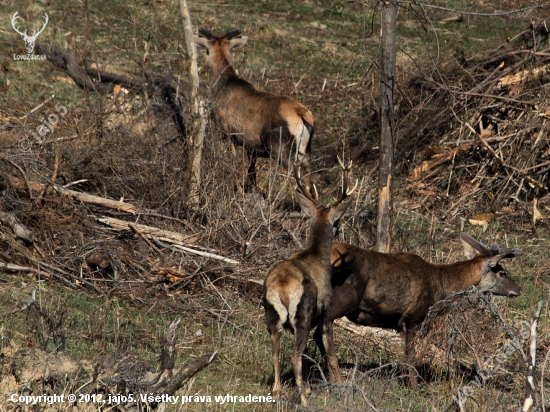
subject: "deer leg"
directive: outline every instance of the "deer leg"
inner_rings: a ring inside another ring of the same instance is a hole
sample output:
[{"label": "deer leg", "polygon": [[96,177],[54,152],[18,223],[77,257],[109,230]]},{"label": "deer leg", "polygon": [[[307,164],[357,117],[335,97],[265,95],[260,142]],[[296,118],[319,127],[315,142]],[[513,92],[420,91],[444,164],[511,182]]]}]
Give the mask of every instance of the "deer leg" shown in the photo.
[{"label": "deer leg", "polygon": [[320,352],[322,357],[325,358],[326,356],[326,350],[325,345],[323,341],[323,326],[320,322],[317,326],[313,336],[314,341],[319,349]]},{"label": "deer leg", "polygon": [[325,319],[323,323],[323,331],[322,338],[324,346],[326,349],[326,361],[328,368],[331,380],[338,383],[342,383],[342,379],[339,371],[338,364],[338,360],[336,356],[334,343],[333,326],[333,322],[329,320]]},{"label": "deer leg", "polygon": [[418,384],[417,373],[418,362],[416,362],[416,358],[414,349],[414,339],[416,332],[414,327],[410,327],[406,329],[405,342],[405,355],[407,362],[411,364],[414,368],[410,377],[410,384],[412,389],[416,388]]},{"label": "deer leg", "polygon": [[[413,390],[418,384],[416,366],[417,366],[411,356],[413,352],[413,342],[415,334],[415,330],[408,325],[408,315],[405,314],[400,320],[398,324],[399,330],[405,346],[404,350],[405,354],[405,363],[411,363],[415,370],[409,372],[411,373],[407,380]],[[404,365],[402,368],[402,374],[406,377],[408,373],[407,370],[411,368]]]},{"label": "deer leg", "polygon": [[291,359],[291,363],[293,368],[296,384],[300,392],[301,405],[307,406],[307,398],[311,391],[306,381],[305,388],[302,373],[303,372],[302,365],[302,355],[306,347],[309,333],[308,328],[300,327],[295,327],[295,338],[293,352]]},{"label": "deer leg", "polygon": [[256,178],[256,163],[258,155],[255,149],[249,149],[248,152],[249,161],[250,161],[247,173],[247,180],[245,186],[245,192],[249,192],[256,187],[257,183]]},{"label": "deer leg", "polygon": [[279,397],[280,392],[282,388],[281,382],[280,367],[279,357],[280,351],[280,344],[281,332],[275,330],[271,332],[272,348],[272,360],[274,371],[274,382],[272,390],[274,399]]}]

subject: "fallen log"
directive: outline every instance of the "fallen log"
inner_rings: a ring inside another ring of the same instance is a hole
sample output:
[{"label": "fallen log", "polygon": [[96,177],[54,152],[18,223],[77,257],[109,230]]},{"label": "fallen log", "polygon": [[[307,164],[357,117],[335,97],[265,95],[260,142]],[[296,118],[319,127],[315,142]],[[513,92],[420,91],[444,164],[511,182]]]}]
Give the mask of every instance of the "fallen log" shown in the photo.
[{"label": "fallen log", "polygon": [[[28,189],[36,191],[42,191],[50,186],[54,190],[61,195],[68,196],[83,202],[130,213],[134,215],[141,212],[133,205],[120,201],[100,197],[83,192],[72,190],[60,185],[55,184],[47,185],[34,182],[28,182]],[[27,190],[27,185],[20,179],[9,175],[5,175],[11,186],[18,189]]]},{"label": "fallen log", "polygon": [[123,230],[136,231],[152,240],[152,236],[153,236],[164,241],[174,244],[178,244],[193,243],[194,239],[194,235],[183,235],[179,233],[154,227],[109,217],[99,217],[95,220],[103,224],[118,230]]},{"label": "fallen log", "polygon": [[[62,51],[54,49],[50,50],[38,43],[35,47],[36,53],[46,55],[51,64],[66,72],[81,89],[96,91],[100,90],[111,91],[116,84],[137,92],[145,92],[151,95],[159,92],[172,112],[172,117],[178,129],[180,137],[185,138],[187,134],[187,128],[177,94],[186,93],[185,82],[176,84],[169,76],[162,76],[156,73],[150,73],[144,72],[145,79],[136,79],[113,73],[106,72],[93,67],[89,64],[79,65],[80,58],[74,45],[73,33],[69,33],[65,38],[64,47]],[[91,77],[96,78],[95,82]]]},{"label": "fallen log", "polygon": [[[369,342],[371,342],[381,347],[386,351],[390,353],[392,357],[405,361],[404,344],[399,334],[393,331],[381,328],[358,325],[344,318],[334,320],[335,325],[357,335],[364,337]],[[446,369],[448,366],[448,356],[442,349],[428,343],[427,347],[422,352],[424,358],[430,358],[430,362],[434,368],[441,369]],[[475,365],[470,359],[460,359],[459,362],[463,367],[472,369]]]},{"label": "fallen log", "polygon": [[[239,264],[239,262],[235,260],[219,255],[213,253],[201,251],[189,248],[184,242],[191,243],[196,240],[193,235],[185,236],[175,232],[160,229],[155,227],[133,223],[114,218],[106,217],[95,218],[99,222],[109,226],[115,229],[122,230],[136,231],[145,236],[155,241],[161,240],[172,244],[176,249],[197,255],[223,261],[224,262],[232,264]],[[161,243],[160,246],[167,247]]]},{"label": "fallen log", "polygon": [[[140,235],[152,240],[157,239],[173,244],[176,248],[189,253],[222,261],[231,264],[239,264],[238,261],[213,253],[205,251],[200,251],[190,248],[188,244],[193,244],[197,241],[195,235],[183,235],[179,233],[150,226],[130,222],[114,218],[106,217],[98,217],[97,221],[118,230],[128,230],[139,233]],[[159,216],[155,211],[140,210],[131,204],[101,197],[82,192],[75,191],[59,185],[51,184],[50,186],[59,194],[71,197],[82,202],[92,204],[133,214],[148,214]],[[12,176],[7,175],[8,180],[13,187],[21,189],[26,189],[27,185],[19,179]],[[37,183],[28,182],[28,187],[31,190],[43,190],[49,186]]]}]

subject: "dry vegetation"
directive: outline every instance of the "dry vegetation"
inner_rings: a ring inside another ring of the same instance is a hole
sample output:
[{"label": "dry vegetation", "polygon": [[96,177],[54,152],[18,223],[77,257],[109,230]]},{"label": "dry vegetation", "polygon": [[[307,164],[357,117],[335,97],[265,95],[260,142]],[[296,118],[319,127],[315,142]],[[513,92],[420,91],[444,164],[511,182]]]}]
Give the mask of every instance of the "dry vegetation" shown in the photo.
[{"label": "dry vegetation", "polygon": [[[97,91],[81,90],[60,66],[46,61],[22,65],[2,55],[0,88],[5,94],[0,104],[0,333],[0,392],[58,393],[78,390],[81,380],[67,381],[62,374],[26,376],[17,357],[29,352],[38,364],[57,350],[62,334],[67,362],[86,363],[88,370],[108,362],[114,351],[137,351],[143,370],[154,370],[161,349],[159,341],[172,321],[181,316],[176,366],[218,349],[218,358],[184,386],[177,394],[226,395],[268,395],[270,388],[269,343],[260,302],[261,285],[269,265],[287,257],[307,241],[306,223],[293,200],[292,179],[271,160],[259,160],[258,192],[243,193],[246,153],[223,139],[216,124],[209,122],[204,148],[200,207],[189,208],[181,202],[186,154],[184,125],[189,124],[179,32],[160,23],[173,20],[177,10],[159,1],[157,5],[111,6],[116,19],[95,11],[67,11],[66,6],[52,7],[51,14],[69,27],[58,25],[39,41],[47,51],[61,50],[65,29],[74,29],[79,64],[138,80],[147,87],[119,87],[106,83]],[[423,339],[425,364],[419,372],[426,383],[416,392],[402,383],[400,344],[393,332],[373,334],[346,324],[336,329],[338,354],[348,384],[339,387],[324,383],[322,374],[313,367],[311,410],[457,410],[453,397],[473,380],[497,352],[515,339],[527,355],[527,341],[521,338],[522,325],[531,318],[539,300],[547,298],[550,275],[548,220],[550,216],[550,140],[547,133],[550,115],[550,48],[545,9],[510,17],[507,22],[523,28],[499,37],[501,45],[470,52],[467,46],[441,50],[437,58],[405,41],[400,45],[397,113],[399,135],[395,182],[394,251],[413,251],[434,262],[447,263],[459,257],[458,231],[462,228],[476,237],[509,244],[525,252],[523,258],[506,266],[525,291],[519,300],[487,299],[472,293],[455,296],[430,315]],[[317,119],[312,163],[319,172],[321,193],[336,193],[338,184],[337,152],[354,161],[360,192],[341,225],[340,240],[370,248],[374,243],[377,152],[377,74],[369,59],[376,55],[376,39],[368,38],[351,15],[360,13],[367,21],[378,12],[370,4],[335,2],[325,7],[314,1],[299,2],[299,12],[284,4],[255,6],[220,1],[196,4],[191,12],[198,24],[223,32],[232,16],[252,42],[245,53],[236,53],[235,65],[251,82],[274,92],[292,94],[312,110]],[[467,410],[517,410],[524,394],[526,367],[520,352],[511,353],[465,404]],[[539,329],[539,401],[548,382],[546,359],[550,345],[545,310]],[[60,104],[68,111],[39,145],[30,133],[46,118],[59,112]],[[403,28],[430,26],[412,7],[399,17]],[[0,39],[12,53],[23,53],[24,43],[11,31]],[[298,396],[288,388],[279,410],[295,410]],[[35,289],[41,313],[19,310],[29,301]],[[225,405],[191,404],[189,410],[226,410]],[[181,246],[231,259],[233,263],[184,251]],[[237,403],[234,410],[265,410],[266,405]],[[70,16],[93,27],[93,33],[71,26]],[[442,37],[453,30],[434,13]],[[19,410],[15,405],[0,397],[0,409]],[[29,18],[40,13],[34,5],[20,12]],[[21,93],[14,91],[14,79],[26,84]],[[96,196],[84,200],[67,189]],[[280,50],[284,55],[271,65],[267,62]],[[182,119],[174,115],[174,102],[181,108]],[[413,36],[404,30],[402,40]],[[433,52],[435,41],[427,35]]]}]

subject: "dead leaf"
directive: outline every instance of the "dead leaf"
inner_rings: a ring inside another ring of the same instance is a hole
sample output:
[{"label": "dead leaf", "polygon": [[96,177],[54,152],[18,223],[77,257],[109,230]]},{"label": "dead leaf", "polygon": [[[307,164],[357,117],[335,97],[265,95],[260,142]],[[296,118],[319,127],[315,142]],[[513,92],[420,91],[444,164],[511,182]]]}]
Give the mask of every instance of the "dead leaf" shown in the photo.
[{"label": "dead leaf", "polygon": [[485,139],[489,137],[494,134],[492,130],[488,128],[484,130],[483,130],[481,134],[480,133],[480,138]]},{"label": "dead leaf", "polygon": [[113,91],[115,95],[118,95],[120,93],[121,89],[121,85],[118,85],[118,84],[114,86]]},{"label": "dead leaf", "polygon": [[58,76],[57,75],[56,80],[67,83],[73,83],[73,81],[70,77],[64,76]]},{"label": "dead leaf", "polygon": [[536,77],[546,73],[549,69],[549,65],[545,65],[541,67],[528,70],[522,70],[512,75],[504,76],[500,78],[497,87],[499,89],[508,86],[508,87],[522,82],[529,78],[536,78]]},{"label": "dead leaf", "polygon": [[170,274],[168,274],[167,273],[166,278],[169,282],[174,283],[179,281],[183,279],[183,278],[178,276],[174,276]]},{"label": "dead leaf", "polygon": [[310,25],[311,27],[316,28],[322,30],[326,30],[327,28],[327,26],[318,22],[311,22]]},{"label": "dead leaf", "polygon": [[494,220],[494,213],[483,213],[485,214],[480,214],[475,216],[472,218],[473,220],[482,221],[489,223]]},{"label": "dead leaf", "polygon": [[488,222],[479,220],[471,219],[469,219],[469,223],[473,225],[478,225],[483,227],[483,232],[485,232],[487,230],[488,226]]}]

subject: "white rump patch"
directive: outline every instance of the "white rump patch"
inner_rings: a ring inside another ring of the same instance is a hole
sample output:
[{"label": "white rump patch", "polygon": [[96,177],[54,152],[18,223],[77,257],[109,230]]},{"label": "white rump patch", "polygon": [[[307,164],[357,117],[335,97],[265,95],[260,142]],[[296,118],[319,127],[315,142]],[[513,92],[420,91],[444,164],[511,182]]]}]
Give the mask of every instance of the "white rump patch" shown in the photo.
[{"label": "white rump patch", "polygon": [[279,321],[277,324],[276,328],[278,332],[282,332],[283,328],[283,325],[286,321],[288,317],[288,311],[282,302],[279,295],[277,291],[272,289],[268,289],[266,296],[266,300],[272,305],[279,316]]},{"label": "white rump patch", "polygon": [[271,289],[268,290],[266,294],[266,300],[272,305],[279,316],[279,320],[276,327],[277,331],[282,332],[284,323],[286,323],[287,319],[295,330],[297,307],[301,300],[303,293],[303,287],[301,286],[296,290],[290,291],[289,296],[290,301],[288,309],[282,302],[278,291]]},{"label": "white rump patch", "polygon": [[295,161],[301,161],[305,155],[307,146],[310,139],[310,134],[302,119],[294,129],[293,133],[295,140],[297,151],[296,149]]},{"label": "white rump patch", "polygon": [[300,284],[300,288],[291,292],[289,295],[289,299],[290,299],[288,311],[289,315],[289,320],[295,331],[296,329],[296,319],[297,307],[300,302],[303,295],[303,288]]}]

